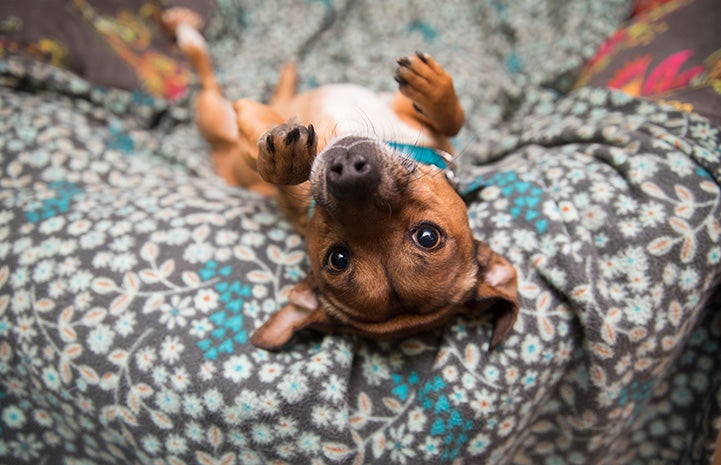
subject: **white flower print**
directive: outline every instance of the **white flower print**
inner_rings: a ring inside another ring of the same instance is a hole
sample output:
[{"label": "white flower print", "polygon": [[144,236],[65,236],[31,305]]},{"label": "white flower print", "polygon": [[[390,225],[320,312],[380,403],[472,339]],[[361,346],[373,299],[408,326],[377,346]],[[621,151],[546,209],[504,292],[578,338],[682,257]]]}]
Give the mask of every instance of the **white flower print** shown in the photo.
[{"label": "white flower print", "polygon": [[137,259],[134,254],[129,252],[127,253],[121,253],[116,255],[111,259],[109,263],[109,267],[112,271],[122,273],[129,271],[137,264]]},{"label": "white flower print", "polygon": [[58,262],[57,271],[60,275],[66,276],[76,273],[80,265],[80,260],[76,257],[67,257],[59,263]]},{"label": "white flower print", "polygon": [[146,452],[147,452],[151,455],[156,455],[160,452],[162,447],[161,443],[155,435],[147,435],[141,439],[141,443]]},{"label": "white flower print", "polygon": [[670,169],[676,174],[681,177],[689,176],[693,171],[694,165],[691,161],[685,154],[677,152],[671,152],[668,156],[667,163]]},{"label": "white flower print", "polygon": [[178,434],[171,434],[167,438],[165,446],[166,446],[166,450],[172,454],[177,455],[184,454],[188,449],[187,443],[186,439]]},{"label": "white flower print", "polygon": [[718,129],[708,124],[708,122],[703,122],[701,123],[697,123],[690,126],[690,131],[693,136],[700,139],[705,140],[710,140],[715,139],[718,135]]},{"label": "white flower print", "polygon": [[309,432],[305,432],[301,434],[297,441],[298,448],[301,450],[306,451],[312,454],[320,450],[320,437],[313,433]]},{"label": "white flower print", "polygon": [[641,208],[639,218],[643,226],[648,228],[656,226],[665,222],[666,220],[666,214],[663,205],[656,202],[649,202]]},{"label": "white flower print", "polygon": [[215,412],[222,408],[224,404],[223,396],[217,389],[213,388],[207,390],[203,396],[203,400],[204,404],[209,411]]},{"label": "white flower print", "polygon": [[641,230],[639,223],[634,219],[629,219],[619,222],[618,227],[619,232],[626,238],[633,238],[637,236]]},{"label": "white flower print", "polygon": [[70,278],[68,283],[69,285],[69,290],[74,293],[87,290],[90,286],[93,278],[94,278],[93,274],[87,270],[80,270],[73,274]]},{"label": "white flower print", "polygon": [[198,418],[202,416],[204,412],[203,401],[196,395],[192,394],[190,395],[184,395],[182,400],[183,408],[183,412],[193,418]]},{"label": "white flower print", "polygon": [[256,392],[246,389],[244,389],[234,400],[234,405],[239,407],[238,414],[243,418],[252,418],[260,409],[260,401],[259,396]]},{"label": "white flower print", "polygon": [[290,417],[284,417],[279,419],[274,429],[277,434],[281,436],[291,437],[295,435],[298,431],[298,427],[296,421]]},{"label": "white flower print", "polygon": [[223,246],[230,246],[236,244],[238,241],[238,234],[234,231],[225,229],[227,230],[220,230],[216,235],[216,241],[218,245]]},{"label": "white flower print", "polygon": [[189,334],[201,339],[205,337],[206,333],[213,329],[213,326],[207,318],[201,318],[203,319],[194,320],[190,322]]},{"label": "white flower print", "polygon": [[43,381],[48,388],[52,390],[56,390],[60,388],[61,384],[60,375],[54,367],[45,367],[42,373],[42,377]]},{"label": "white flower print", "polygon": [[712,265],[718,264],[721,260],[721,247],[715,246],[710,249],[707,255],[707,262]]},{"label": "white flower print", "polygon": [[273,382],[283,371],[283,365],[276,363],[266,363],[261,365],[259,371],[258,375],[260,380],[267,383]]},{"label": "white flower print", "polygon": [[631,168],[629,175],[632,181],[639,183],[653,176],[658,171],[658,166],[652,156],[647,156],[637,155],[630,159],[629,163]]},{"label": "white flower print", "polygon": [[247,355],[243,354],[230,357],[223,365],[223,376],[237,383],[248,378],[251,374],[253,369],[253,365]]},{"label": "white flower print", "polygon": [[194,303],[196,308],[201,312],[206,313],[218,307],[218,294],[212,289],[205,288],[198,291],[194,298]]},{"label": "white flower print", "polygon": [[208,381],[212,379],[216,369],[215,365],[209,361],[205,361],[200,365],[199,372],[199,377],[204,381]]},{"label": "white flower print", "polygon": [[486,434],[480,433],[471,439],[468,448],[470,454],[474,456],[480,455],[481,453],[487,449],[490,444],[490,438]]},{"label": "white flower print", "polygon": [[258,406],[259,410],[265,414],[270,415],[274,415],[278,414],[282,405],[279,397],[275,391],[270,390],[263,393],[258,399]]},{"label": "white flower print", "polygon": [[614,196],[614,190],[609,184],[605,183],[593,183],[590,189],[592,198],[596,201],[600,203],[606,203],[610,201]]},{"label": "white flower print", "polygon": [[190,306],[190,297],[181,298],[179,295],[172,295],[170,303],[165,302],[160,308],[161,313],[160,322],[166,325],[169,329],[173,329],[176,327],[185,327],[187,323],[187,318],[192,317],[195,313],[195,309]]},{"label": "white flower print", "polygon": [[146,347],[139,350],[135,356],[136,364],[141,371],[147,371],[153,367],[157,358],[157,356],[154,348]]},{"label": "white flower print", "polygon": [[514,430],[516,423],[515,418],[509,417],[499,422],[497,431],[498,431],[499,436],[503,437],[508,435]]},{"label": "white flower print", "polygon": [[672,263],[668,263],[664,268],[663,275],[663,280],[665,284],[670,285],[674,284],[677,279],[679,271],[677,266]]},{"label": "white flower print", "polygon": [[628,302],[624,310],[625,314],[630,322],[641,325],[646,323],[653,315],[653,306],[650,297],[646,296],[633,296]]},{"label": "white flower print", "polygon": [[54,276],[55,268],[55,262],[52,260],[41,260],[35,267],[33,273],[33,281],[40,283],[48,282]]},{"label": "white flower print", "polygon": [[265,298],[268,294],[268,289],[267,287],[263,285],[258,284],[253,286],[252,291],[252,295],[257,299],[261,299]]},{"label": "white flower print", "polygon": [[65,225],[65,219],[61,216],[57,216],[44,221],[40,225],[39,231],[47,235],[51,235],[61,230]]},{"label": "white flower print", "polygon": [[3,424],[10,428],[17,429],[21,428],[25,424],[26,420],[26,416],[23,410],[16,406],[12,405],[2,410],[2,414],[0,417],[3,421]]},{"label": "white flower print", "polygon": [[368,382],[371,386],[380,384],[382,380],[387,379],[390,375],[390,371],[386,362],[385,359],[378,355],[374,354],[365,358],[363,364],[363,373]]},{"label": "white flower print", "polygon": [[566,222],[573,222],[577,220],[579,215],[575,205],[569,201],[562,201],[558,203],[558,211],[560,214],[562,220]]},{"label": "white flower print", "polygon": [[638,208],[638,202],[631,197],[622,194],[618,196],[617,200],[614,204],[614,208],[618,211],[619,214],[624,215],[636,212]]},{"label": "white flower print", "polygon": [[439,455],[442,449],[442,443],[440,439],[441,438],[428,436],[425,441],[421,446],[422,451],[426,460],[430,460],[434,458]]},{"label": "white flower print", "polygon": [[312,412],[311,419],[314,424],[319,427],[324,427],[330,424],[332,412],[328,407],[322,405],[318,405],[312,408]]},{"label": "white flower print", "polygon": [[413,435],[409,432],[406,432],[406,425],[400,425],[399,427],[390,429],[387,444],[387,448],[390,449],[390,457],[393,462],[404,464],[408,462],[408,459],[415,457],[415,452],[412,446],[414,439]]},{"label": "white flower print", "polygon": [[90,331],[87,341],[88,347],[91,351],[97,354],[104,354],[108,352],[113,343],[115,334],[107,325],[100,324]]},{"label": "white flower print", "polygon": [[345,397],[346,384],[344,380],[333,373],[327,380],[323,381],[323,387],[320,395],[329,402],[340,402]]},{"label": "white flower print", "polygon": [[21,460],[27,462],[38,458],[43,447],[42,443],[35,434],[31,433],[29,434],[21,433],[17,435],[17,440],[9,443],[10,448],[13,452],[13,454]]},{"label": "white flower print", "polygon": [[591,231],[595,231],[599,229],[605,225],[607,217],[607,213],[599,208],[591,207],[583,211],[580,217],[582,225]]},{"label": "white flower print", "polygon": [[163,389],[155,394],[155,401],[158,408],[167,413],[176,413],[180,411],[182,407],[181,399],[179,395],[175,392],[169,389]]},{"label": "white flower print", "polygon": [[307,364],[306,367],[307,372],[312,376],[316,377],[321,376],[327,373],[329,366],[330,362],[328,354],[320,352],[315,354]]},{"label": "white flower print", "polygon": [[186,368],[182,366],[175,369],[172,374],[170,378],[172,384],[174,389],[181,392],[185,390],[188,386],[190,381]]},{"label": "white flower print", "polygon": [[533,334],[528,334],[524,339],[521,346],[521,357],[523,361],[529,364],[535,363],[540,359],[541,355],[542,345],[539,337]]},{"label": "white flower print", "polygon": [[698,284],[700,279],[698,273],[692,268],[688,267],[681,271],[679,275],[679,286],[683,289],[687,291],[692,290],[696,288]]},{"label": "white flower print", "polygon": [[427,418],[422,408],[420,407],[416,407],[409,412],[408,417],[408,425],[409,431],[414,432],[421,432],[426,424]]},{"label": "white flower print", "polygon": [[198,264],[203,263],[207,261],[212,258],[213,250],[210,244],[206,243],[194,243],[189,246],[185,250],[183,257],[184,260],[192,264]]},{"label": "white flower print", "polygon": [[253,232],[249,232],[242,235],[241,239],[241,243],[250,247],[259,247],[266,242],[266,236],[260,233]]},{"label": "white flower print", "polygon": [[116,238],[110,243],[109,248],[116,252],[125,252],[131,249],[134,244],[134,240],[131,236],[125,235],[124,236],[120,236]]},{"label": "white flower print", "polygon": [[279,393],[284,399],[290,403],[296,403],[303,399],[309,391],[308,380],[303,374],[297,372],[295,373],[286,374],[278,385]]},{"label": "white flower print", "polygon": [[273,432],[271,427],[266,424],[260,423],[253,426],[250,433],[250,436],[253,442],[264,445],[269,444],[273,441],[274,437]]},{"label": "white flower print", "polygon": [[180,358],[181,353],[183,352],[184,348],[183,344],[180,343],[180,338],[176,336],[167,335],[164,339],[161,345],[161,349],[160,356],[162,360],[166,362],[173,363],[177,362]]}]

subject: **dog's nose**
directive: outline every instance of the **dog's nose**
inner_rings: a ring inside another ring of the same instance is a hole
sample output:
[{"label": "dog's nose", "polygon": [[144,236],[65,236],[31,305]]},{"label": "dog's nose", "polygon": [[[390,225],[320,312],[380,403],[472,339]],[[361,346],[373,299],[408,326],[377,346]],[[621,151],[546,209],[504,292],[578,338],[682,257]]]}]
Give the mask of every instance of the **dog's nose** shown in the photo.
[{"label": "dog's nose", "polygon": [[340,200],[351,199],[359,199],[375,190],[380,182],[380,173],[373,155],[363,150],[363,147],[342,148],[338,147],[333,150],[326,174],[327,185],[331,194]]}]

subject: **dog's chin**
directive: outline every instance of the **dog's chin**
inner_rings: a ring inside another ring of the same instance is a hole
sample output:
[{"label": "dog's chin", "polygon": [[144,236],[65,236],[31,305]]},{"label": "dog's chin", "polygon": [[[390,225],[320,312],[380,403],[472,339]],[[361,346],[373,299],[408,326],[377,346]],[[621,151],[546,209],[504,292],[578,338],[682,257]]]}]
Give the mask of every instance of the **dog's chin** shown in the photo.
[{"label": "dog's chin", "polygon": [[436,308],[426,313],[404,312],[397,313],[385,311],[383,316],[376,314],[372,320],[367,320],[368,314],[360,318],[361,313],[340,308],[321,297],[320,301],[326,314],[341,328],[341,332],[355,334],[374,339],[390,339],[413,336],[444,325],[454,317],[466,310],[462,304],[451,304]]}]

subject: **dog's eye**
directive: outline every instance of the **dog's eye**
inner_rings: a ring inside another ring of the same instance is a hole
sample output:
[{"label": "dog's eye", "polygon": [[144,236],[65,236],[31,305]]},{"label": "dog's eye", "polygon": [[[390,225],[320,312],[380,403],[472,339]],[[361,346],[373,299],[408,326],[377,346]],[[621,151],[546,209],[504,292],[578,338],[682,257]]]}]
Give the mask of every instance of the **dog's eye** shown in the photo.
[{"label": "dog's eye", "polygon": [[442,243],[442,235],[438,228],[429,224],[423,224],[416,229],[413,234],[414,242],[420,247],[427,250],[432,250],[438,248]]},{"label": "dog's eye", "polygon": [[340,247],[336,247],[331,249],[327,257],[327,265],[330,271],[334,273],[338,273],[344,271],[348,267],[349,263],[349,253],[346,248]]}]

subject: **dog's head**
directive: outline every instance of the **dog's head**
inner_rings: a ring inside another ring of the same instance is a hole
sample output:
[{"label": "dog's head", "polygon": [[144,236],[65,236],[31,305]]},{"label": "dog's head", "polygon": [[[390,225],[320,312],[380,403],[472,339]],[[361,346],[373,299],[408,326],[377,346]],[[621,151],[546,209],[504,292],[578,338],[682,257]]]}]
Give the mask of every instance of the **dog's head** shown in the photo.
[{"label": "dog's head", "polygon": [[311,266],[310,275],[295,288],[287,305],[253,334],[252,341],[255,345],[270,349],[280,349],[299,329],[312,328],[327,332],[351,332],[374,338],[388,338],[406,336],[441,326],[457,314],[491,309],[495,313],[494,326],[490,347],[494,348],[511,329],[518,313],[516,271],[506,260],[492,251],[487,244],[475,239],[470,228],[465,204],[439,168],[418,163],[382,142],[371,138],[348,136],[331,142],[315,159],[310,176],[314,205],[307,227],[306,240]]}]

